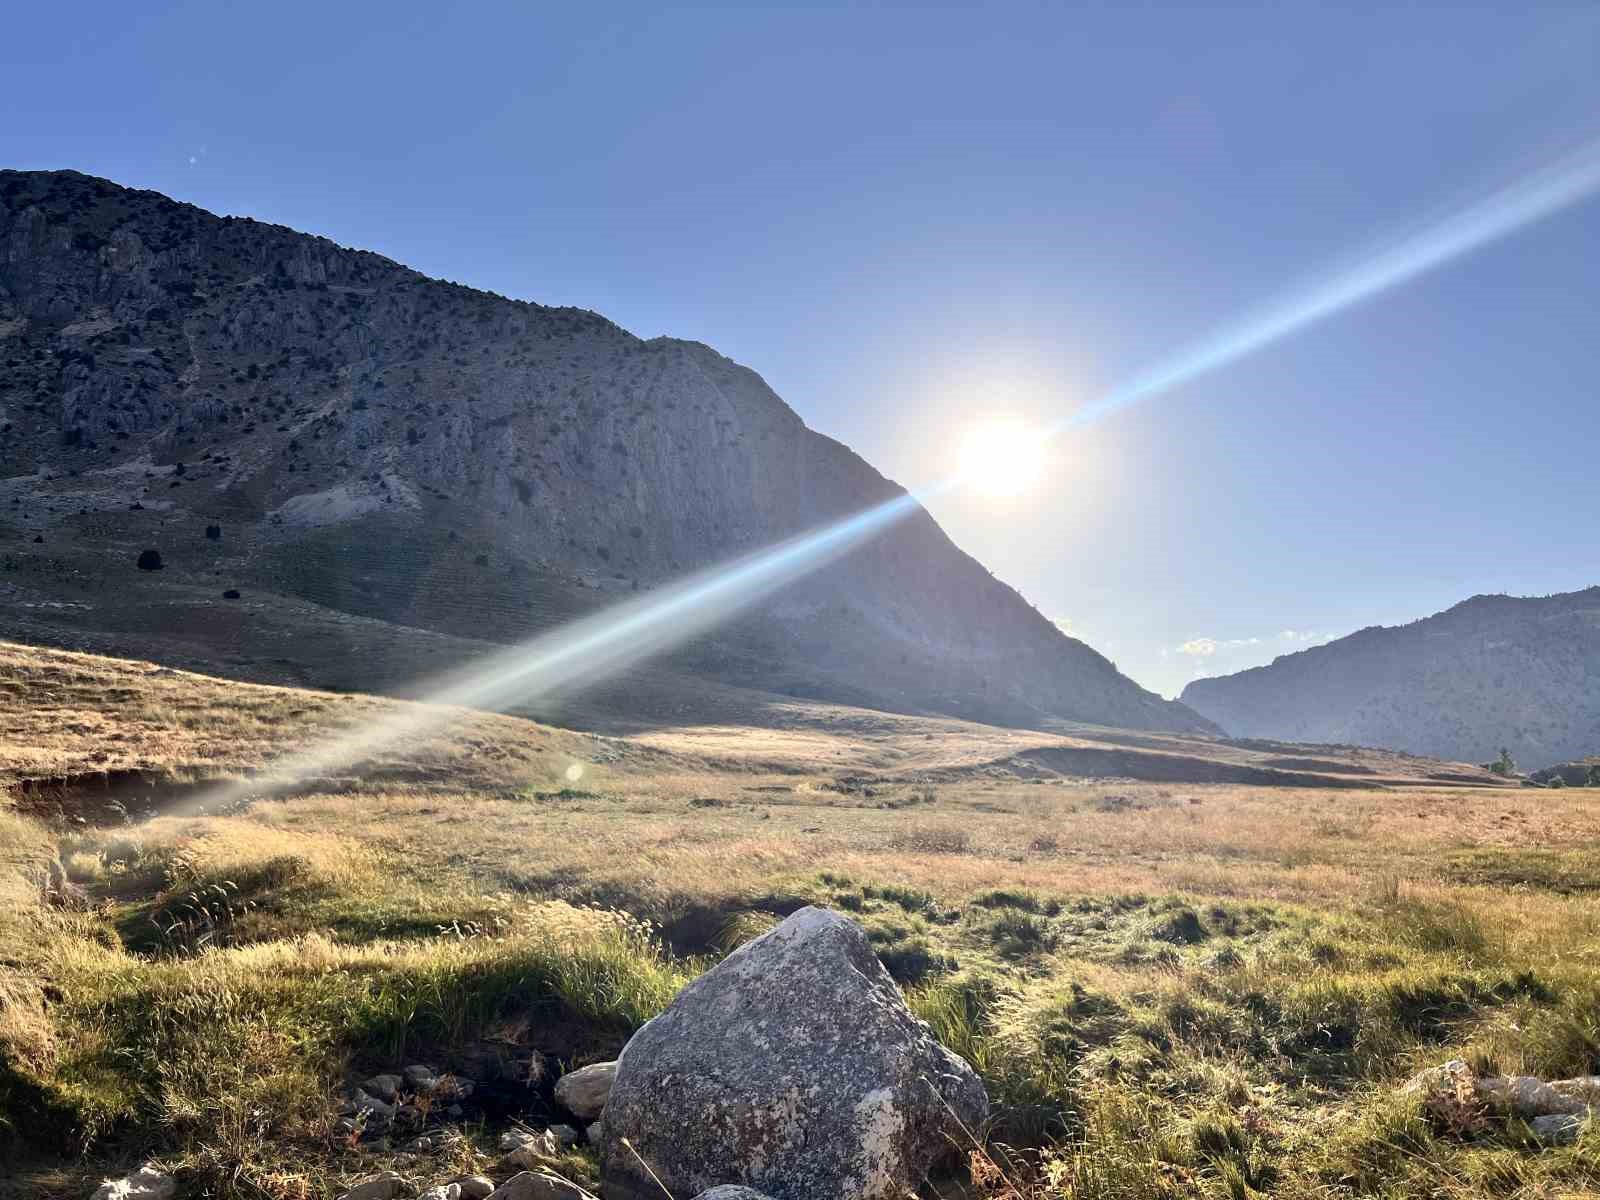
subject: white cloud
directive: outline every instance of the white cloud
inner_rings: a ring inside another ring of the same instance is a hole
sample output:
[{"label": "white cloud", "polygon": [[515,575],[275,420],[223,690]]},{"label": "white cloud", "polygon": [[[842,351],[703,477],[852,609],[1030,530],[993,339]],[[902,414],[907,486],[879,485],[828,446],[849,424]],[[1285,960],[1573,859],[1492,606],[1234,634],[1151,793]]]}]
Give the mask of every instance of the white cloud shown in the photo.
[{"label": "white cloud", "polygon": [[1261,639],[1256,637],[1221,640],[1203,636],[1191,639],[1176,648],[1176,653],[1198,658],[1210,658],[1219,652],[1262,644]]}]

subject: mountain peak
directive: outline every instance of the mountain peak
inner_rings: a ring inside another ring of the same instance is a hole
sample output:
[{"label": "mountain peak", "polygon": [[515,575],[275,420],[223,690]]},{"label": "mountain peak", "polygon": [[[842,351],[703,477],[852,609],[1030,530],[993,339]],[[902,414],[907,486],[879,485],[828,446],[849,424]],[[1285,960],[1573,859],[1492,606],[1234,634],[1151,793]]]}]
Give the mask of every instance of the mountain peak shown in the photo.
[{"label": "mountain peak", "polygon": [[[440,656],[524,637],[631,593],[840,518],[903,492],[845,446],[811,431],[756,373],[696,341],[638,338],[592,311],[536,305],[429,279],[381,256],[249,218],[231,219],[74,172],[0,172],[0,540],[31,564],[10,585],[28,596],[0,635],[66,642],[290,681],[372,688],[420,673],[422,645]],[[1088,647],[1066,636],[957,547],[920,509],[879,538],[671,656],[667,666],[696,678],[875,705],[1022,723],[1058,720],[1193,731],[1213,728],[1187,709],[1139,688]],[[326,651],[360,643],[359,621],[395,631],[392,655]],[[218,614],[212,598],[227,584],[254,603]],[[161,571],[130,569],[144,548],[160,550]]]},{"label": "mountain peak", "polygon": [[1270,666],[1190,683],[1181,700],[1238,736],[1361,744],[1462,761],[1484,761],[1506,746],[1520,762],[1548,764],[1600,752],[1600,586],[1575,592],[1537,597],[1477,594],[1442,612],[1404,626],[1376,627],[1274,661]]}]

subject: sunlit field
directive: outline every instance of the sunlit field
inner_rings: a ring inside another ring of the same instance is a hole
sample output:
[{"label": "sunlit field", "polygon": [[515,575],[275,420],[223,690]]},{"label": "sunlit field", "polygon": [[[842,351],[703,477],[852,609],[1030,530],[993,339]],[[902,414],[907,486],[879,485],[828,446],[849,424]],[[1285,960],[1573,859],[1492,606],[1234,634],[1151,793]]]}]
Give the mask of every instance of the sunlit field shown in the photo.
[{"label": "sunlit field", "polygon": [[[312,735],[340,728],[394,702],[233,684],[110,659],[1,647],[0,781],[10,789],[0,817],[0,1130],[16,1195],[82,1196],[102,1173],[152,1155],[210,1196],[312,1198],[388,1165],[440,1176],[494,1165],[499,1126],[461,1124],[422,1165],[395,1141],[359,1141],[339,1129],[338,1102],[347,1080],[410,1061],[525,1077],[540,1055],[564,1067],[609,1057],[698,970],[803,904],[826,904],[858,919],[919,1013],[984,1075],[996,1105],[979,1160],[977,1194],[1075,1197],[1562,1196],[1600,1187],[1596,1134],[1567,1147],[1540,1147],[1516,1120],[1464,1135],[1439,1127],[1400,1086],[1416,1069],[1459,1056],[1485,1070],[1565,1078],[1600,1068],[1600,792],[1457,787],[1284,788],[1029,777],[993,765],[992,748],[1022,734],[840,714],[839,730],[691,728],[618,740],[463,712],[436,737],[291,793],[202,812],[194,781],[241,774]],[[595,1174],[587,1149],[562,1163],[580,1181]]]}]

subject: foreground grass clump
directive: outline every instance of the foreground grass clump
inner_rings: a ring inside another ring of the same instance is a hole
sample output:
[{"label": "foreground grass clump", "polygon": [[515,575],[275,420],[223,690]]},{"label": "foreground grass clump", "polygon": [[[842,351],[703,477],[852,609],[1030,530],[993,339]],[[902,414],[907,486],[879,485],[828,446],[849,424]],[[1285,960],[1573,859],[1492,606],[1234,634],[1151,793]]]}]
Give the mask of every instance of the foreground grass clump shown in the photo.
[{"label": "foreground grass clump", "polygon": [[528,1028],[559,1030],[567,1061],[612,1055],[639,1024],[661,1009],[692,974],[694,964],[671,961],[645,927],[621,914],[530,901],[507,909],[494,936],[436,932],[431,937],[347,943],[319,932],[201,947],[164,943],[137,954],[118,943],[116,913],[64,914],[29,898],[30,971],[0,971],[0,1138],[63,1151],[92,1149],[132,1137],[162,1148],[207,1180],[233,1180],[223,1190],[258,1193],[270,1180],[305,1179],[308,1158],[321,1169],[309,1175],[338,1179],[335,1105],[347,1071],[440,1055],[495,1030],[508,1037]]}]

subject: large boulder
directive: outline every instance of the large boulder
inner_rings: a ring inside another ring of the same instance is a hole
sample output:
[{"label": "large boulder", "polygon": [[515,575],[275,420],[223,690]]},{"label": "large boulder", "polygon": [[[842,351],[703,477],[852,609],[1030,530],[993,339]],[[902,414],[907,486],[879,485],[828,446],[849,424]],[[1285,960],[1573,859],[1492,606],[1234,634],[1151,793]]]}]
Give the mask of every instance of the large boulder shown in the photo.
[{"label": "large boulder", "polygon": [[926,1024],[914,1017],[857,924],[824,909],[805,907],[689,985],[666,1010],[635,1033],[622,1054],[601,1121],[603,1190],[608,1200],[662,1200],[662,1189],[683,1200],[721,1184],[742,1183],[779,1200],[887,1200],[916,1187],[936,1168],[961,1156],[989,1113],[986,1092],[971,1067],[938,1044]]}]

